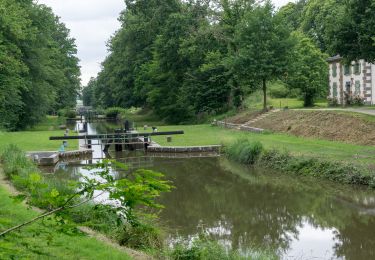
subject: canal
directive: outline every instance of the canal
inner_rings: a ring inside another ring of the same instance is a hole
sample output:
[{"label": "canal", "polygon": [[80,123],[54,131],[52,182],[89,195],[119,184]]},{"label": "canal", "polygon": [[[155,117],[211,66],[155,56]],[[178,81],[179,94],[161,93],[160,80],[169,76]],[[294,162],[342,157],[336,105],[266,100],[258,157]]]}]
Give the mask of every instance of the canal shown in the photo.
[{"label": "canal", "polygon": [[[209,234],[226,247],[240,250],[244,256],[248,250],[269,250],[276,253],[283,259],[375,259],[375,193],[362,187],[347,186],[311,178],[288,175],[263,169],[249,168],[229,161],[223,157],[211,156],[201,156],[188,158],[156,157],[142,153],[116,153],[112,151],[111,156],[130,165],[130,169],[143,168],[150,169],[164,173],[176,188],[170,193],[164,194],[160,200],[165,207],[160,216],[161,221],[168,231],[167,242],[172,245],[181,240],[192,240],[203,232]],[[88,162],[84,161],[79,163],[61,164],[55,169],[56,178],[80,178],[78,173],[91,174],[81,165]],[[100,124],[91,124],[89,128],[90,133],[102,133],[107,130]],[[123,178],[123,172],[116,172],[116,178]],[[100,155],[101,151],[95,151],[96,156]]]}]

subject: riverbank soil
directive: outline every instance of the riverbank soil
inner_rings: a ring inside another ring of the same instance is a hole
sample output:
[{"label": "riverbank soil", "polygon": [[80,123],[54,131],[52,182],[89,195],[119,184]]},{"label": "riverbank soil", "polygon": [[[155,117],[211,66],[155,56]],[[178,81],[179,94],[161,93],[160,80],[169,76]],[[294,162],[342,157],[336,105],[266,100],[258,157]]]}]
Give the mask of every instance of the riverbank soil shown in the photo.
[{"label": "riverbank soil", "polygon": [[362,145],[375,145],[375,116],[363,115],[353,113],[349,113],[340,111],[315,111],[287,110],[270,114],[266,117],[255,122],[252,126],[278,132],[291,134],[296,136],[337,141]]}]

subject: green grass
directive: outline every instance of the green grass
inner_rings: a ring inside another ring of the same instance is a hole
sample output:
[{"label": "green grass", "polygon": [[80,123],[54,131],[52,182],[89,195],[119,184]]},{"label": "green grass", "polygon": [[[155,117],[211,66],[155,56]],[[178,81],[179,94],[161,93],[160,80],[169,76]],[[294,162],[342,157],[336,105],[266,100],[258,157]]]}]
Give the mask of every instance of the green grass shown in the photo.
[{"label": "green grass", "polygon": [[[100,242],[93,238],[90,238],[82,234],[73,234],[69,235],[60,232],[56,226],[44,225],[40,222],[36,222],[30,226],[24,228],[19,232],[14,232],[3,238],[0,238],[0,259],[131,259],[127,254]],[[9,193],[0,184],[0,230],[4,230],[14,225],[19,224],[38,215],[35,211],[29,210],[22,204],[15,203],[10,197]]]},{"label": "green grass", "polygon": [[[63,136],[64,132],[65,131],[61,130],[56,131],[33,131],[11,132],[0,132],[0,153],[10,144],[15,144],[21,149],[25,151],[58,151],[60,146],[62,142],[60,141],[50,141],[49,138],[51,136]],[[68,140],[68,150],[78,150],[78,140]],[[70,133],[73,134],[73,132]]]},{"label": "green grass", "polygon": [[243,132],[215,127],[208,125],[183,125],[179,126],[160,126],[157,131],[185,130],[185,135],[177,135],[172,137],[172,142],[168,143],[165,136],[153,137],[153,140],[162,145],[173,146],[188,146],[203,145],[226,144],[233,142],[239,138],[246,138],[253,141],[259,141],[268,149],[275,148],[279,150],[288,150],[294,155],[301,155],[311,157],[357,163],[374,164],[375,158],[375,147],[369,146],[363,146],[331,141],[312,139],[299,137],[283,134],[269,133],[259,134],[247,132]]},{"label": "green grass", "polygon": [[[268,106],[273,106],[274,108],[278,108],[278,109],[287,107],[291,109],[302,108],[303,108],[303,100],[301,100],[297,98],[273,98],[268,95],[267,98],[267,102]],[[244,105],[249,109],[262,109],[263,107],[263,96],[261,92],[256,92],[248,96],[244,101]],[[317,100],[315,104],[315,107],[320,108],[318,107],[323,108],[328,106],[328,105],[327,101],[323,100]]]}]

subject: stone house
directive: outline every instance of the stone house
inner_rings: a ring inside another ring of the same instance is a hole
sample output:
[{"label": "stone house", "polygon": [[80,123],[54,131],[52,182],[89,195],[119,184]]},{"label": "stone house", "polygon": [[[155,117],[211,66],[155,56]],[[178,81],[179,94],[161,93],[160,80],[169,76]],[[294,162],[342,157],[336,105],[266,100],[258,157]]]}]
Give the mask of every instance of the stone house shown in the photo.
[{"label": "stone house", "polygon": [[375,103],[375,64],[368,63],[364,60],[354,61],[349,64],[344,63],[342,58],[338,55],[328,59],[329,67],[329,98],[336,99],[339,104],[346,104],[348,97],[358,97],[364,100],[365,104],[374,105]]}]

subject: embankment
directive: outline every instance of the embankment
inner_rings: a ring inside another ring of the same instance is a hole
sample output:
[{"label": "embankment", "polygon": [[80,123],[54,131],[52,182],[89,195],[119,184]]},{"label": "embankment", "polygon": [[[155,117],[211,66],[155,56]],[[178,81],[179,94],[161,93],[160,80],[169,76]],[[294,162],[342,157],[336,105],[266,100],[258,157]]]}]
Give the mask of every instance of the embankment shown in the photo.
[{"label": "embankment", "polygon": [[326,179],[344,184],[363,185],[375,189],[375,170],[367,167],[339,161],[331,161],[315,158],[309,158],[302,156],[298,156],[292,155],[286,151],[281,151],[273,149],[268,150],[263,147],[262,143],[258,142],[250,141],[247,139],[240,139],[226,147],[225,152],[229,159],[248,165],[252,165],[270,168],[279,171],[290,174],[316,177]]},{"label": "embankment", "polygon": [[296,136],[345,142],[348,143],[363,145],[375,145],[375,117],[350,112],[334,111],[314,111],[288,110],[272,114],[255,122],[252,126],[269,130],[276,132],[288,133]]}]

